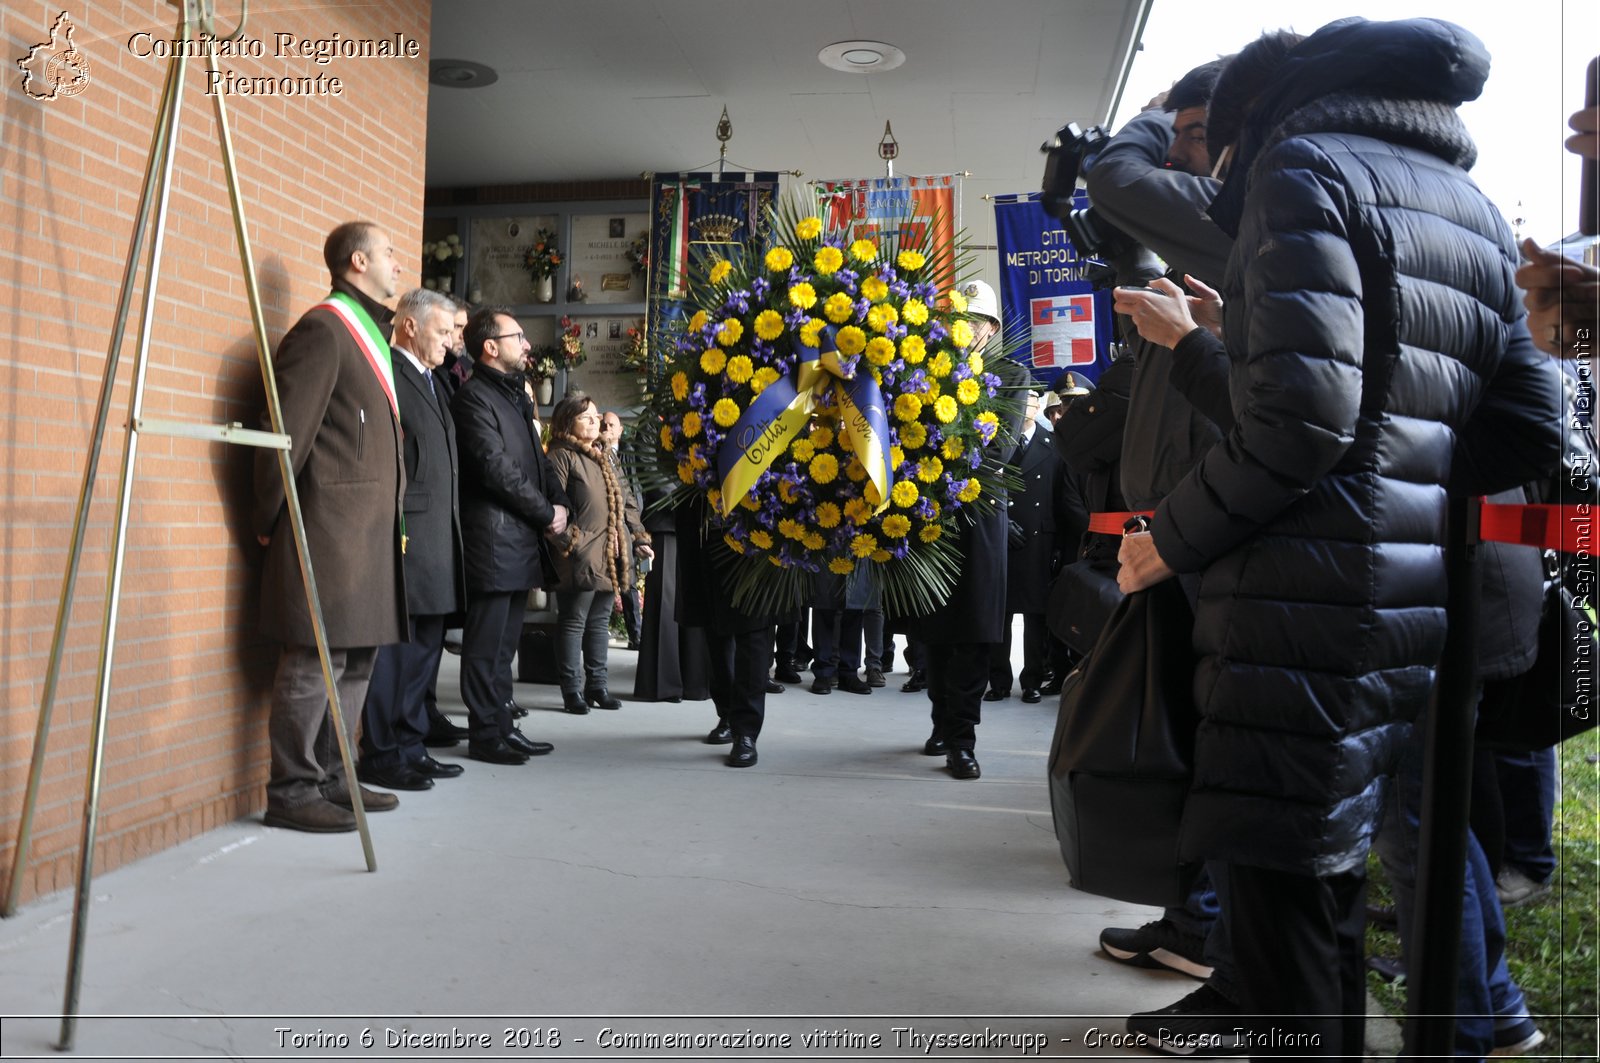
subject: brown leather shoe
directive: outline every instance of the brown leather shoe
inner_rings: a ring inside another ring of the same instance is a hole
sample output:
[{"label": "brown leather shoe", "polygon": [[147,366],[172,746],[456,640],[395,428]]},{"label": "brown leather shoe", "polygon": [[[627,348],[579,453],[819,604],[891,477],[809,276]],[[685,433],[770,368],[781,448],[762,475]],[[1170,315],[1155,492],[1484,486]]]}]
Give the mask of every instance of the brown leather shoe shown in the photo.
[{"label": "brown leather shoe", "polygon": [[[360,788],[364,810],[368,812],[379,812],[392,810],[398,807],[400,802],[397,796],[388,792],[373,790],[364,786]],[[326,799],[333,804],[354,811],[348,787],[342,786],[337,789],[325,792]]]},{"label": "brown leather shoe", "polygon": [[349,832],[357,829],[357,823],[352,811],[327,800],[319,798],[300,805],[289,807],[268,807],[263,817],[263,825],[306,832],[321,833]]}]

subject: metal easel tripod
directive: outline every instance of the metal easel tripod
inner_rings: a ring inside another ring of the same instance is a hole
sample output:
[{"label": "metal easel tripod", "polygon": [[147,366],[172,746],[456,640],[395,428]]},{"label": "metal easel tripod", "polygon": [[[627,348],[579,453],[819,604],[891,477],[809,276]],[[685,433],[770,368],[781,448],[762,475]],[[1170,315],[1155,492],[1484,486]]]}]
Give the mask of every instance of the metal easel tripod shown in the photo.
[{"label": "metal easel tripod", "polygon": [[239,39],[247,19],[248,0],[242,0],[238,26],[226,37],[215,34],[215,0],[169,0],[180,12],[175,38],[181,42],[169,61],[114,320],[61,593],[10,880],[1,915],[14,915],[29,854],[32,824],[92,498],[141,254],[148,239],[148,253],[120,476],[112,553],[104,610],[71,939],[59,1048],[71,1049],[75,1033],[98,820],[98,808],[129,511],[140,435],[171,436],[275,449],[331,711],[368,872],[378,869],[330,662],[324,622],[312,567],[266,332],[223,95],[213,94],[220,147],[272,432],[246,430],[238,424],[206,425],[144,418],[142,402],[185,77],[190,50],[203,52],[208,73],[218,71],[214,44]]}]

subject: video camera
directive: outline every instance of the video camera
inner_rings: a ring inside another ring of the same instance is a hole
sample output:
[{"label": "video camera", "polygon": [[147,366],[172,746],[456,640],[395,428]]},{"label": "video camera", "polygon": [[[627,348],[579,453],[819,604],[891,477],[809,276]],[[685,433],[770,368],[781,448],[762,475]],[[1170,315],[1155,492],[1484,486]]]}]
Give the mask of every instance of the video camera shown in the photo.
[{"label": "video camera", "polygon": [[[1096,290],[1112,287],[1120,276],[1124,283],[1138,283],[1137,275],[1147,273],[1155,260],[1139,243],[1104,219],[1093,207],[1077,208],[1073,202],[1080,173],[1092,165],[1094,157],[1111,139],[1103,127],[1095,125],[1083,130],[1070,121],[1059,130],[1052,140],[1041,145],[1046,161],[1042,187],[1041,204],[1048,213],[1061,221],[1080,257],[1099,259],[1106,266],[1090,265],[1084,273]],[[1151,276],[1161,275],[1158,266]]]}]

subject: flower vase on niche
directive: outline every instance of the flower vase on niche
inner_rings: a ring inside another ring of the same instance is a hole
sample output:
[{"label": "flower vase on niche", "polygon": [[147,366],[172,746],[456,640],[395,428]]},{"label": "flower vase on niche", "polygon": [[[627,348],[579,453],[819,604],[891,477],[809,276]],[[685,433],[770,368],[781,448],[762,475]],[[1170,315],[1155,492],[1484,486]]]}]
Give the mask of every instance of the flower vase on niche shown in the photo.
[{"label": "flower vase on niche", "polygon": [[546,304],[554,302],[554,282],[553,275],[545,275],[535,280],[534,293],[536,302]]},{"label": "flower vase on niche", "polygon": [[554,388],[553,378],[541,377],[536,387],[536,397],[540,406],[547,407],[553,403]]}]

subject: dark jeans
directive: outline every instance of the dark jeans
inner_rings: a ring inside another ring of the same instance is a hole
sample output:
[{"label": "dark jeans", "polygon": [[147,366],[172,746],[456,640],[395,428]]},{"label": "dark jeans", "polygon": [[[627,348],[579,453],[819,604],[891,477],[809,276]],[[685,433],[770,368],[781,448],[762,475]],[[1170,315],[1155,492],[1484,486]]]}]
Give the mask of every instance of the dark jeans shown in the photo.
[{"label": "dark jeans", "polygon": [[562,591],[555,594],[558,607],[558,659],[561,690],[565,693],[575,693],[606,690],[610,619],[613,611],[615,595],[611,590],[595,591]]},{"label": "dark jeans", "polygon": [[469,596],[461,659],[460,692],[469,713],[469,728],[471,741],[487,741],[510,734],[512,724],[508,705],[513,695],[511,666],[520,638],[528,590],[509,592],[482,592]]},{"label": "dark jeans", "polygon": [[360,746],[363,764],[377,768],[391,768],[420,761],[426,753],[424,741],[430,726],[427,708],[428,690],[435,682],[442,654],[446,616],[412,616],[412,637],[409,642],[380,646],[367,695]]},{"label": "dark jeans", "polygon": [[928,683],[927,691],[931,704],[931,714],[934,733],[943,737],[951,749],[975,750],[975,729],[981,718],[981,701],[985,686],[992,643],[952,643],[926,646]]},{"label": "dark jeans", "polygon": [[[346,781],[319,656],[315,647],[284,645],[281,650],[274,682],[269,720],[270,774],[267,791],[268,807],[294,808],[346,787]],[[348,740],[354,740],[377,650],[368,648],[329,649],[330,662]]]},{"label": "dark jeans", "polygon": [[1501,862],[1514,866],[1536,882],[1547,882],[1555,872],[1556,862],[1551,840],[1556,784],[1556,750],[1552,747],[1527,753],[1496,752],[1494,759],[1504,814],[1504,845]]},{"label": "dark jeans", "polygon": [[756,738],[762,729],[768,674],[772,664],[774,630],[771,626],[734,634],[720,634],[707,630],[706,637],[709,653],[709,681],[712,699],[718,715],[736,734]]}]

